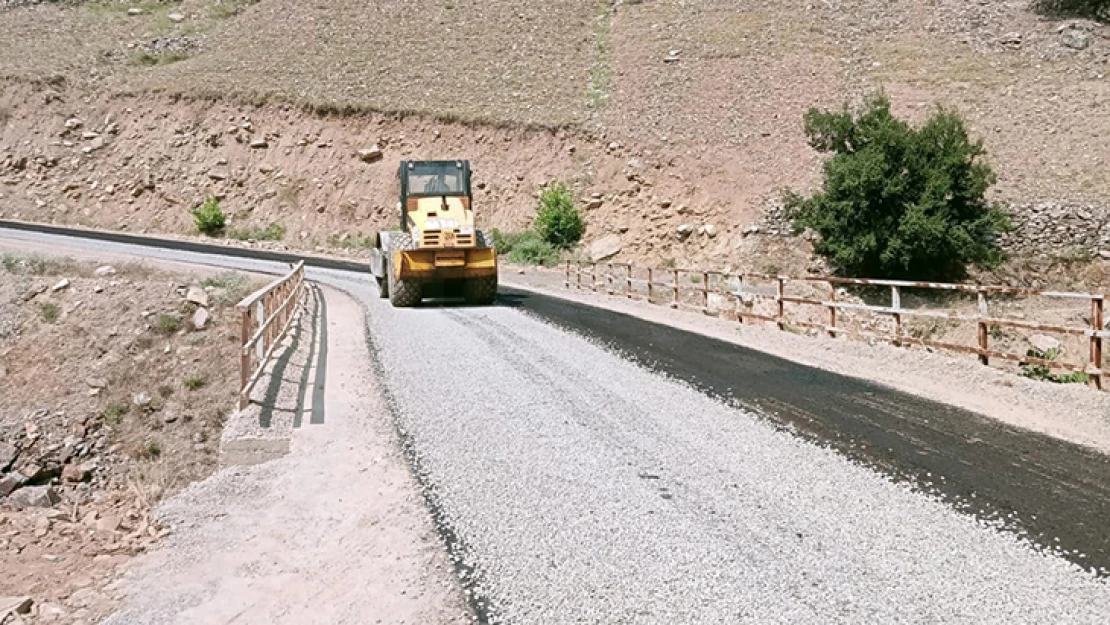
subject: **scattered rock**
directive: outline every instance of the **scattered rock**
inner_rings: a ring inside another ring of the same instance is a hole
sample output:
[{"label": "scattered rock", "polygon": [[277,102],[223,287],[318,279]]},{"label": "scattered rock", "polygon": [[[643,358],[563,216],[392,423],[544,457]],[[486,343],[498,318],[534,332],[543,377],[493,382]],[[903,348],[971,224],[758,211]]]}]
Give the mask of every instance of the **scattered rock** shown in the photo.
[{"label": "scattered rock", "polygon": [[249,145],[251,149],[264,149],[269,147],[267,140],[263,138],[258,138],[251,141]]},{"label": "scattered rock", "polygon": [[610,258],[618,254],[622,248],[622,242],[620,236],[616,235],[609,235],[594,242],[589,249],[589,254],[592,261],[597,262]]},{"label": "scattered rock", "polygon": [[694,226],[688,223],[680,225],[676,228],[676,234],[679,238],[684,239],[690,236],[694,231]]},{"label": "scattered rock", "polygon": [[715,238],[718,233],[717,227],[713,224],[708,224],[704,226],[704,232],[707,237],[711,238]]},{"label": "scattered rock", "polygon": [[62,500],[53,488],[49,486],[31,486],[21,488],[9,495],[7,501],[14,507],[18,509],[23,509],[32,507],[43,508],[50,508]]},{"label": "scattered rock", "polygon": [[63,467],[62,474],[63,481],[74,483],[86,481],[91,478],[93,469],[92,465],[84,465],[68,464]]},{"label": "scattered rock", "polygon": [[75,118],[69,118],[64,124],[66,129],[77,129],[82,128],[83,124],[82,120]]},{"label": "scattered rock", "polygon": [[208,177],[213,180],[218,181],[223,181],[229,178],[230,174],[228,170],[223,168],[214,168],[207,173]]},{"label": "scattered rock", "polygon": [[1023,35],[1019,32],[1011,32],[1002,36],[999,42],[1003,45],[1016,48],[1021,46],[1023,42]]},{"label": "scattered rock", "polygon": [[358,150],[357,155],[360,160],[369,163],[377,161],[383,158],[383,153],[379,146],[375,145],[369,148]]},{"label": "scattered rock", "polygon": [[144,9],[136,7],[132,7],[127,10],[127,14],[130,16],[136,16],[144,14]]},{"label": "scattered rock", "polygon": [[1031,346],[1035,349],[1043,353],[1047,353],[1051,350],[1059,350],[1061,346],[1060,342],[1055,338],[1041,334],[1031,336],[1028,340]]},{"label": "scattered rock", "polygon": [[204,330],[210,319],[210,315],[206,308],[200,307],[194,313],[192,321],[193,325],[196,330]]},{"label": "scattered rock", "polygon": [[586,207],[590,210],[595,210],[601,208],[603,204],[603,200],[600,198],[591,198],[588,202]]},{"label": "scattered rock", "polygon": [[117,274],[117,270],[112,266],[106,265],[97,268],[93,273],[94,276],[99,277],[103,277],[115,275]]},{"label": "scattered rock", "polygon": [[151,404],[151,400],[150,396],[145,393],[140,392],[133,396],[133,402],[136,406],[141,407],[145,407]]},{"label": "scattered rock", "polygon": [[96,523],[96,530],[102,532],[115,532],[120,528],[122,521],[121,517],[117,515],[103,515]]},{"label": "scattered rock", "polygon": [[1063,45],[1069,48],[1077,50],[1083,50],[1090,46],[1093,35],[1088,31],[1071,25],[1060,32]]},{"label": "scattered rock", "polygon": [[29,614],[34,603],[31,597],[25,596],[8,596],[6,597],[0,597],[0,622],[6,622],[6,617],[13,614]]},{"label": "scattered rock", "polygon": [[28,302],[30,301],[47,290],[45,285],[37,285],[29,289],[22,297],[23,302]]},{"label": "scattered rock", "polygon": [[91,388],[99,389],[103,389],[107,387],[108,383],[106,379],[102,377],[96,376],[91,376],[86,379],[86,384]]},{"label": "scattered rock", "polygon": [[195,286],[189,288],[187,292],[186,299],[189,302],[202,307],[207,307],[209,302],[208,295],[204,289]]},{"label": "scattered rock", "polygon": [[1099,257],[1105,260],[1110,260],[1110,250],[1101,250],[1097,253]]},{"label": "scattered rock", "polygon": [[0,471],[6,471],[11,464],[15,461],[18,456],[18,449],[14,446],[0,440]]},{"label": "scattered rock", "polygon": [[70,281],[67,279],[63,279],[50,288],[52,292],[57,292],[67,288],[70,286]]},{"label": "scattered rock", "polygon": [[168,14],[167,18],[171,21],[175,23],[179,23],[185,20],[185,16],[181,13],[177,12],[173,12]]},{"label": "scattered rock", "polygon": [[25,481],[21,474],[15,473],[13,472],[0,476],[0,497],[6,497],[22,485]]}]

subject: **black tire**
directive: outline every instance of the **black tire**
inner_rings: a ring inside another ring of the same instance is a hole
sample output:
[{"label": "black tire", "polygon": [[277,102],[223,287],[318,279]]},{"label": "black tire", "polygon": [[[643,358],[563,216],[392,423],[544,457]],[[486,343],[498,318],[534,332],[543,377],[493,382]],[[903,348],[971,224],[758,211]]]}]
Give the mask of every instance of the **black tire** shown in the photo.
[{"label": "black tire", "polygon": [[414,307],[420,304],[422,297],[422,285],[418,282],[397,280],[390,262],[387,265],[388,287],[388,296],[392,305],[397,308],[408,307]]},{"label": "black tire", "polygon": [[464,293],[464,298],[467,304],[476,305],[491,305],[496,299],[498,283],[498,277],[495,275],[486,277],[476,278],[466,280],[463,287]]},{"label": "black tire", "polygon": [[[375,277],[378,288],[380,298],[384,299],[389,297],[389,283],[387,277]],[[387,270],[388,273],[388,267]]]}]

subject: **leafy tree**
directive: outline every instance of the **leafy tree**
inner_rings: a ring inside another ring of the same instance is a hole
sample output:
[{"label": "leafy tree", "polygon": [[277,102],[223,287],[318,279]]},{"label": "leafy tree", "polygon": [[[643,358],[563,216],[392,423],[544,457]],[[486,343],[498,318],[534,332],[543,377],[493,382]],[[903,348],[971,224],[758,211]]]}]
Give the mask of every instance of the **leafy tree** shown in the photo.
[{"label": "leafy tree", "polygon": [[1110,21],[1110,0],[1036,0],[1034,6],[1037,11],[1043,14],[1055,17],[1082,17],[1106,21]]},{"label": "leafy tree", "polygon": [[560,249],[568,249],[580,241],[585,231],[585,224],[569,190],[564,185],[554,185],[542,191],[536,222],[536,230],[543,240]]},{"label": "leafy tree", "polygon": [[939,108],[920,129],[892,116],[888,98],[874,95],[856,115],[846,108],[838,112],[811,109],[804,117],[806,134],[813,149],[833,155],[824,165],[824,188],[807,199],[789,192],[785,200],[798,228],[811,228],[820,236],[814,250],[827,258],[839,273],[855,277],[945,280],[963,278],[969,263],[992,267],[1002,259],[996,236],[1010,224],[999,207],[986,201],[985,193],[996,177],[982,158],[985,153],[981,143],[970,141],[963,120],[957,113]]}]

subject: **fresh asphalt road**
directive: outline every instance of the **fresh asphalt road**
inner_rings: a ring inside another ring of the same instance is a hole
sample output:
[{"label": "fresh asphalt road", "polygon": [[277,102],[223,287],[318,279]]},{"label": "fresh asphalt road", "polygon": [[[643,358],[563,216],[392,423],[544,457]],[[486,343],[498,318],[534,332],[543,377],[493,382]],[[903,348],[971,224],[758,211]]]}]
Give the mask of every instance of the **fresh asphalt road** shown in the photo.
[{"label": "fresh asphalt road", "polygon": [[[427,500],[472,594],[479,620],[514,623],[1105,623],[1110,612],[1110,586],[1087,569],[1107,566],[1110,463],[1102,456],[1052,439],[1008,428],[966,412],[662,326],[522,291],[506,290],[497,307],[469,308],[444,305],[397,311],[378,299],[366,275],[313,268],[308,277],[349,291],[366,305],[371,354]],[[281,271],[274,263],[0,231],[0,248],[143,255],[255,271]],[[1051,555],[1044,547],[1057,545],[1066,557]]]}]

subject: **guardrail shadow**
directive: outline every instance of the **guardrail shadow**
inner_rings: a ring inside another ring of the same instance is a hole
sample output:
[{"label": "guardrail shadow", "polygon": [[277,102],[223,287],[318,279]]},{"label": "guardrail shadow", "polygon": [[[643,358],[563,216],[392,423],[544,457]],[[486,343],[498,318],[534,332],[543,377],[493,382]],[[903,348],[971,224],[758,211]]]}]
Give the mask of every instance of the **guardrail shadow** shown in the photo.
[{"label": "guardrail shadow", "polygon": [[[288,421],[294,429],[301,427],[305,413],[309,412],[309,422],[313,424],[324,424],[324,391],[326,379],[327,337],[327,314],[326,303],[317,286],[309,285],[303,314],[307,315],[294,328],[289,336],[289,342],[274,359],[268,375],[269,380],[260,398],[253,398],[251,403],[258,406],[258,425],[263,429],[281,427],[275,421]],[[311,388],[311,402],[309,396]]]}]

